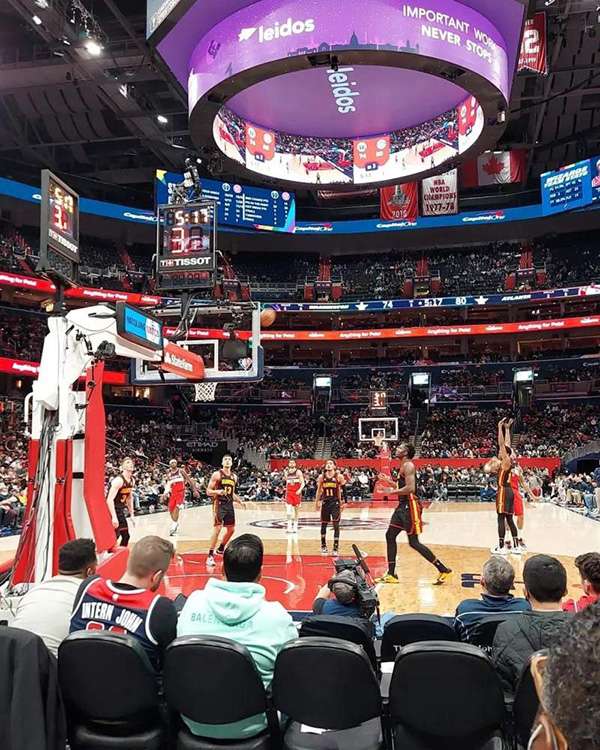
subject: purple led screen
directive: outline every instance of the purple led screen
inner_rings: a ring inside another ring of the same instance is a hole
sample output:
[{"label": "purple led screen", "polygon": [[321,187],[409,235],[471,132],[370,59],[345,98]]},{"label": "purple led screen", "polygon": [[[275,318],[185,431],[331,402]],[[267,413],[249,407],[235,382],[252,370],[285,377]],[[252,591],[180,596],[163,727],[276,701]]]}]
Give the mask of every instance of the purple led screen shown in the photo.
[{"label": "purple led screen", "polygon": [[[264,0],[234,14],[217,25],[198,43],[190,62],[189,96],[190,110],[205,93],[224,80],[240,72],[274,60],[300,55],[341,50],[374,50],[411,52],[441,60],[476,72],[489,81],[508,98],[509,82],[508,60],[503,39],[492,23],[472,9],[452,0],[424,0],[418,3],[382,0],[332,4],[323,0],[298,0],[277,4],[270,0]],[[359,95],[355,96],[356,105],[342,105],[329,114],[333,90],[319,86],[320,95],[311,92],[312,107],[300,107],[294,132],[309,133],[311,128],[317,128],[320,135],[327,131],[314,121],[320,118],[328,121],[328,136],[358,135],[358,121],[362,119],[358,102],[376,92],[379,109],[399,108],[397,100],[406,88],[420,85],[417,77],[411,83],[407,72],[399,87],[387,81],[394,90],[386,98],[379,83],[377,66],[367,66],[361,73]],[[271,115],[284,121],[290,119],[283,103],[295,93],[292,88],[281,97],[280,82],[275,79],[258,85],[262,103],[269,98],[269,85],[273,86]],[[418,105],[428,113],[439,99],[438,114],[448,103],[456,105],[462,97],[458,92],[454,101],[449,101],[447,84],[432,77],[425,92],[427,100]],[[269,127],[280,128],[280,123],[266,120],[259,109],[241,94],[241,111],[244,117]],[[403,112],[400,123],[394,123],[390,114],[380,113],[386,123],[382,130],[396,129],[428,119],[419,110],[408,114]],[[299,100],[304,96],[304,87],[296,93]]]},{"label": "purple led screen", "polygon": [[[298,124],[302,123],[302,135],[322,137],[356,137],[389,132],[431,119],[440,113],[458,105],[466,97],[463,89],[448,81],[444,81],[424,73],[388,67],[357,66],[341,65],[337,72],[324,67],[291,73],[252,86],[228,101],[228,108],[244,119],[268,124],[272,129],[288,133],[297,133]],[[435,98],[422,95],[433,86],[437,92]],[[320,116],[305,120],[306,112],[319,112]],[[290,96],[290,91],[302,91],[302,96]],[[345,102],[348,96],[353,104]]]},{"label": "purple led screen", "polygon": [[[251,6],[255,0],[196,0],[172,30],[158,43],[157,50],[182,86],[187,88],[190,60],[194,49],[199,41],[208,31],[225,18],[245,7]],[[525,0],[469,0],[461,0],[462,5],[473,9],[490,20],[498,30],[505,41],[509,60],[508,67],[510,72],[514,71],[520,46]]]}]

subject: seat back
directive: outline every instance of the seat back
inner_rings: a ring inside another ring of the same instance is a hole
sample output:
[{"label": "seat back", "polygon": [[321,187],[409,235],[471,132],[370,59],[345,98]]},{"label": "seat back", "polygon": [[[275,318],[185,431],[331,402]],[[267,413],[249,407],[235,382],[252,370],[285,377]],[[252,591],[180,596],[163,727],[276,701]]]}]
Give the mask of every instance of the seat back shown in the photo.
[{"label": "seat back", "polygon": [[492,615],[483,618],[473,626],[469,633],[468,642],[481,648],[488,653],[491,653],[493,642],[498,626],[507,620],[506,616]]},{"label": "seat back", "polygon": [[381,661],[394,661],[399,648],[413,643],[434,640],[439,641],[443,640],[454,642],[458,640],[457,634],[451,624],[443,617],[437,615],[421,614],[403,614],[393,618],[385,624],[382,641],[381,652]]},{"label": "seat back", "polygon": [[60,644],[58,652],[58,668],[60,687],[71,716],[75,713],[82,721],[116,722],[122,724],[133,723],[151,716],[156,719],[159,702],[157,676],[143,647],[133,636],[100,631],[80,631],[70,635]]},{"label": "seat back", "polygon": [[435,738],[448,738],[448,747],[452,746],[450,740],[464,739],[485,733],[501,727],[505,714],[503,690],[499,679],[488,656],[476,647],[468,644],[432,641],[412,644],[401,649],[397,656],[390,686],[389,709],[393,723],[400,724],[415,733]]},{"label": "seat back", "polygon": [[522,673],[516,687],[513,708],[513,713],[516,733],[520,743],[525,747],[527,746],[539,707],[539,700],[531,672],[529,662]]},{"label": "seat back", "polygon": [[322,729],[337,730],[349,729],[381,715],[381,700],[378,681],[374,670],[363,649],[356,644],[333,638],[306,637],[287,644],[281,651],[277,658],[272,689],[274,702],[277,709],[297,722]]},{"label": "seat back", "polygon": [[247,648],[228,639],[212,636],[186,636],[175,639],[166,649],[163,670],[165,695],[168,705],[177,712],[196,722],[213,725],[233,723],[267,711],[267,699],[262,680],[251,655]]},{"label": "seat back", "polygon": [[316,615],[307,617],[303,620],[299,633],[299,638],[310,637],[326,637],[337,638],[357,644],[363,648],[373,667],[377,672],[378,666],[373,637],[373,626],[371,622],[365,619],[328,615]]}]

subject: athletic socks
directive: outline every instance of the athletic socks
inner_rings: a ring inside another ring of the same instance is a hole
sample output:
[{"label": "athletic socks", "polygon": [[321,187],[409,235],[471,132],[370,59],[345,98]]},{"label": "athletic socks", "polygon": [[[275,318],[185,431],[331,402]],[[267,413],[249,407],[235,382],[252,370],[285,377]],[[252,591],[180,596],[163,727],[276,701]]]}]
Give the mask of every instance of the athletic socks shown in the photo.
[{"label": "athletic socks", "polygon": [[445,573],[450,572],[450,569],[445,566],[437,557],[432,563],[437,570],[441,573]]}]

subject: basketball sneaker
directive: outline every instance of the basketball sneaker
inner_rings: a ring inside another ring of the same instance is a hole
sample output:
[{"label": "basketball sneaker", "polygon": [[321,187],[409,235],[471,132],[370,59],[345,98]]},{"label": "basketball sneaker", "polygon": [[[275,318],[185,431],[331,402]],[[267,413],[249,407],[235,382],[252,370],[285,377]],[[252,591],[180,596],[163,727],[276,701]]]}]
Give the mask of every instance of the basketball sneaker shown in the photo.
[{"label": "basketball sneaker", "polygon": [[375,583],[388,584],[398,584],[399,580],[397,576],[387,573],[380,577],[375,579]]},{"label": "basketball sneaker", "polygon": [[503,547],[497,546],[494,548],[490,548],[490,550],[492,554],[501,555],[509,554],[510,550],[505,546]]},{"label": "basketball sneaker", "polygon": [[214,567],[216,566],[216,562],[214,556],[215,555],[209,555],[207,556],[206,565],[208,567]]},{"label": "basketball sneaker", "polygon": [[221,556],[224,554],[225,548],[223,544],[220,544],[218,548],[216,549],[215,554],[217,556]]},{"label": "basketball sneaker", "polygon": [[339,552],[337,548],[334,548],[332,552],[332,557],[335,558],[339,557]]},{"label": "basketball sneaker", "polygon": [[519,548],[522,553],[526,553],[527,551],[527,547],[526,545],[522,540],[519,545]]},{"label": "basketball sneaker", "polygon": [[322,546],[321,549],[321,555],[324,556],[328,555],[328,550],[326,546]]},{"label": "basketball sneaker", "polygon": [[433,585],[441,585],[449,578],[452,573],[452,569],[446,569],[438,574],[436,581],[434,581]]}]

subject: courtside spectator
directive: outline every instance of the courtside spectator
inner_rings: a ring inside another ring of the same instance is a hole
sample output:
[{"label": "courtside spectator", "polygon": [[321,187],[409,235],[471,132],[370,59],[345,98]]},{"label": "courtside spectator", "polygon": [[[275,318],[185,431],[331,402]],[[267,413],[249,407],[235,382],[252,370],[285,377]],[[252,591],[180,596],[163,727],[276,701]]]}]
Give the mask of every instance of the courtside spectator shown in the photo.
[{"label": "courtside spectator", "polygon": [[93,629],[128,634],[138,639],[146,651],[154,667],[159,669],[163,650],[176,637],[177,615],[173,601],[156,593],[174,555],[174,547],[170,542],[157,536],[146,536],[139,540],[130,552],[126,571],[119,581],[106,580],[97,576],[83,582],[78,592],[71,620],[70,632]]},{"label": "courtside spectator", "polygon": [[509,692],[513,692],[523,670],[533,653],[549,646],[556,638],[560,638],[566,622],[570,619],[571,615],[562,611],[562,599],[566,593],[567,577],[565,568],[556,558],[546,555],[535,555],[525,562],[523,574],[526,597],[531,606],[531,611],[516,615],[499,625],[494,639],[492,657],[505,689]]},{"label": "courtside spectator", "polygon": [[[265,589],[260,583],[263,559],[263,544],[259,537],[252,534],[244,534],[230,542],[225,551],[223,561],[225,580],[211,578],[204,589],[195,591],[191,594],[181,612],[177,628],[177,636],[194,635],[212,635],[228,638],[248,648],[266,687],[271,685],[276,657],[285,643],[297,637],[297,632],[291,617],[279,602],[266,602]],[[267,727],[266,716],[262,714],[235,723],[224,725],[205,725],[183,718],[191,731],[198,736],[219,739],[242,739],[257,735]],[[198,679],[207,679],[206,675],[199,675]]]},{"label": "courtside spectator", "polygon": [[15,619],[10,626],[30,631],[41,637],[48,649],[56,656],[60,643],[69,635],[69,625],[74,602],[82,581],[95,574],[97,562],[95,543],[90,539],[77,539],[65,543],[58,551],[58,575],[36,585],[18,602]]},{"label": "courtside spectator", "polygon": [[600,691],[598,687],[600,680],[600,607],[589,607],[569,620],[563,631],[563,637],[554,641],[550,647],[547,657],[535,657],[532,668],[541,701],[542,711],[535,722],[529,747],[533,750],[600,750]]},{"label": "courtside spectator", "polygon": [[580,574],[582,586],[584,593],[577,601],[570,599],[565,602],[563,606],[563,611],[574,612],[578,612],[597,602],[600,597],[600,554],[595,552],[581,554],[575,560],[575,564]]},{"label": "courtside spectator", "polygon": [[512,615],[531,610],[531,606],[526,599],[512,595],[515,573],[513,567],[509,561],[502,557],[496,555],[487,560],[483,567],[481,581],[482,593],[480,599],[466,599],[459,603],[455,616],[455,627],[462,640],[468,640],[476,625],[483,619],[492,615],[504,615],[508,618]]}]

